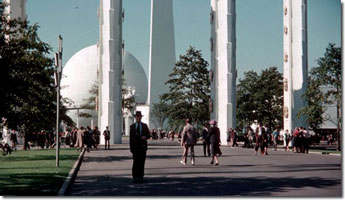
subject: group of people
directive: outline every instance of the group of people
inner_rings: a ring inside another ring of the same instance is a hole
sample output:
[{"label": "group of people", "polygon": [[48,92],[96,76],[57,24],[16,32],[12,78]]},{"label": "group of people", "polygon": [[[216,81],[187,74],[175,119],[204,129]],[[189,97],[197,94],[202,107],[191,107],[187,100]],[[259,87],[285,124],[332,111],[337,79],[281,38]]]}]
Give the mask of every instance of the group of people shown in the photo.
[{"label": "group of people", "polygon": [[[98,149],[98,145],[100,144],[100,139],[101,133],[96,125],[93,130],[89,125],[85,129],[82,125],[80,128],[81,129],[75,128],[70,132],[66,132],[66,144],[70,146],[71,147],[77,147],[81,152],[85,147],[88,152],[89,152],[92,147],[96,149]],[[103,133],[104,138],[105,142],[105,149],[110,149],[110,131],[108,126],[107,126]]]},{"label": "group of people", "polygon": [[[147,140],[150,139],[150,132],[148,127],[146,123],[141,122],[142,116],[143,116],[140,111],[136,111],[135,115],[136,122],[130,126],[130,151],[133,156],[132,175],[133,179],[133,183],[142,183],[144,176],[144,169],[146,157],[147,148]],[[211,120],[209,123],[210,127],[208,127],[208,124],[205,124],[203,132],[204,154],[206,157],[206,148],[210,157],[211,155],[211,160],[210,164],[219,165],[218,157],[222,154],[220,147],[221,142],[220,139],[220,133],[219,129],[215,120]],[[180,162],[183,166],[187,164],[188,153],[190,150],[191,164],[195,166],[195,156],[194,147],[196,144],[198,139],[198,135],[195,128],[191,124],[190,118],[185,120],[186,125],[185,125],[181,134],[181,139],[180,144],[183,150],[182,158]]]},{"label": "group of people", "polygon": [[[205,158],[207,151],[208,156],[211,156],[211,160],[210,165],[219,165],[218,156],[222,155],[220,148],[221,141],[220,138],[220,131],[215,120],[211,120],[209,123],[210,127],[209,128],[208,123],[205,123],[202,133],[203,141],[203,150]],[[179,162],[183,165],[187,165],[187,161],[188,151],[190,150],[191,163],[194,167],[195,163],[195,156],[194,147],[197,142],[198,135],[195,129],[191,124],[191,120],[186,118],[185,122],[186,124],[183,129],[180,143],[183,148],[182,160]]]},{"label": "group of people", "polygon": [[283,135],[284,145],[285,151],[289,151],[289,147],[292,147],[294,153],[307,153],[309,152],[310,138],[310,133],[303,127],[297,127],[293,130],[292,134],[287,130],[285,131]]}]

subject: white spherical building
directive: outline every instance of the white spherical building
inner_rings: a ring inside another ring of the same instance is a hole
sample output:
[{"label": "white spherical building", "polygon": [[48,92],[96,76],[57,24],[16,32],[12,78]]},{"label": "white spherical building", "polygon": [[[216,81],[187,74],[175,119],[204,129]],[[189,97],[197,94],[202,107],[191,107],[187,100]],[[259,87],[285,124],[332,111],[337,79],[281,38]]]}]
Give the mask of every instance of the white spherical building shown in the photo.
[{"label": "white spherical building", "polygon": [[[68,98],[74,102],[73,105],[68,105],[68,107],[72,109],[67,113],[75,123],[79,122],[79,126],[97,125],[97,112],[94,110],[78,110],[81,112],[88,113],[93,117],[89,118],[80,118],[77,121],[77,111],[73,108],[77,108],[86,103],[86,101],[91,95],[89,91],[96,82],[97,80],[98,56],[97,49],[97,45],[92,45],[81,50],[74,54],[65,65],[63,69],[63,74],[61,82],[61,92],[62,98]],[[148,87],[148,83],[146,75],[142,66],[134,56],[128,52],[125,52],[123,59],[123,64],[125,84],[124,86],[131,86],[131,88],[135,89],[135,102],[138,104],[145,104],[147,99]]]},{"label": "white spherical building", "polygon": [[138,104],[145,104],[147,100],[148,90],[148,80],[144,70],[142,66],[136,58],[130,53],[126,51],[125,52],[123,58],[124,81],[124,86],[131,86],[135,91],[135,102]]},{"label": "white spherical building", "polygon": [[97,53],[97,45],[92,45],[81,50],[74,54],[65,65],[63,69],[63,74],[61,82],[61,94],[63,98],[68,98],[74,102],[72,105],[67,106],[73,110],[69,110],[67,114],[71,117],[76,124],[80,126],[95,125],[97,124],[97,112],[94,110],[86,110],[84,109],[78,111],[80,112],[91,114],[92,118],[80,118],[77,121],[77,111],[72,108],[78,108],[83,105],[90,96],[89,90],[91,90],[92,86],[96,84],[97,78],[97,68],[98,64]]}]

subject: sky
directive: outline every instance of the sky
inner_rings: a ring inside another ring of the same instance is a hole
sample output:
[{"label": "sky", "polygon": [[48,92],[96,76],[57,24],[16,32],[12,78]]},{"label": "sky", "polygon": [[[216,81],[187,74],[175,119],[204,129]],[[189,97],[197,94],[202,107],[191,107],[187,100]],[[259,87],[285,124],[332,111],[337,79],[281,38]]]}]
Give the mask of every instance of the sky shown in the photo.
[{"label": "sky", "polygon": [[[243,78],[244,72],[251,70],[258,72],[275,65],[281,73],[283,69],[283,0],[236,0],[236,12],[237,16],[236,27],[237,46],[236,57],[238,80]],[[98,16],[99,0],[28,0],[27,13],[30,24],[37,23],[40,27],[38,32],[40,39],[53,47],[53,52],[57,51],[58,35],[63,35],[63,61],[64,65],[76,52],[86,47],[97,44],[99,32]],[[175,35],[176,58],[185,53],[190,45],[201,51],[206,61],[210,62],[210,0],[173,0]],[[309,69],[316,66],[318,58],[322,57],[329,43],[335,43],[339,48],[341,37],[341,5],[340,0],[308,0],[308,55]],[[149,52],[150,14],[150,0],[123,0],[123,8],[125,12],[125,17],[123,25],[123,39],[125,43],[125,49],[134,55],[142,65],[148,74]]]}]

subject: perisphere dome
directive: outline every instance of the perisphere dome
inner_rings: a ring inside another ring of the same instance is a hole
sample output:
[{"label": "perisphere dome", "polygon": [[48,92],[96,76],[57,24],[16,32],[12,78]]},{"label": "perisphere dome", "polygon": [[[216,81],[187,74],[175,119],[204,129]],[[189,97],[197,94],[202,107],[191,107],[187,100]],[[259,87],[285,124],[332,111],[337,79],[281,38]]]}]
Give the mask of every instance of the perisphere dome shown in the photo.
[{"label": "perisphere dome", "polygon": [[124,85],[133,87],[135,90],[135,102],[139,104],[145,104],[147,99],[148,91],[148,80],[146,76],[146,74],[142,66],[139,62],[132,54],[127,51],[125,51],[123,58],[124,79]]},{"label": "perisphere dome", "polygon": [[[90,93],[89,91],[96,82],[97,80],[97,68],[98,64],[97,53],[97,45],[93,45],[85,48],[79,51],[71,57],[65,65],[63,69],[63,75],[61,81],[61,93],[62,97],[67,97],[75,103],[72,105],[68,108],[77,108],[86,103],[86,99],[90,98]],[[82,112],[92,114],[92,118],[79,118],[79,126],[83,126],[92,125],[91,120],[93,120],[95,126],[97,123],[97,114],[95,110],[86,110],[84,109],[79,111]],[[77,110],[69,110],[67,114],[76,122],[77,116]]]},{"label": "perisphere dome", "polygon": [[[62,97],[67,97],[75,103],[69,107],[71,108],[77,108],[86,103],[86,101],[91,95],[89,91],[96,82],[97,80],[98,54],[97,45],[92,45],[79,51],[70,58],[63,68],[63,74],[61,82],[61,93]],[[135,91],[135,102],[138,104],[145,104],[147,99],[148,91],[148,83],[145,71],[137,59],[129,52],[125,51],[123,58],[124,82],[124,86],[131,86]],[[96,126],[97,122],[97,115],[96,111],[84,110],[79,111],[92,114],[93,118],[79,118],[79,126],[84,126],[91,125],[91,119]],[[69,110],[68,114],[75,123],[77,120],[77,110]]]}]

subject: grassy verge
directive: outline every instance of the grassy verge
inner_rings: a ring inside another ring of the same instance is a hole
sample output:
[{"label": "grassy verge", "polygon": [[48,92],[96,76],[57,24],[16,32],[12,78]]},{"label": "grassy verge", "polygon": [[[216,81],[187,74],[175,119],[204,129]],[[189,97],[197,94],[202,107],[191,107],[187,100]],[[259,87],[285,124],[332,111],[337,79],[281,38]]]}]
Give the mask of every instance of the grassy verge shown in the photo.
[{"label": "grassy verge", "polygon": [[7,196],[11,195],[18,196],[46,196],[57,195],[58,192],[69,172],[73,166],[79,155],[79,153],[74,149],[60,149],[59,160],[59,168],[56,167],[56,149],[44,149],[38,150],[30,150],[26,151],[20,150],[9,155],[5,156],[0,155],[0,196]]}]

